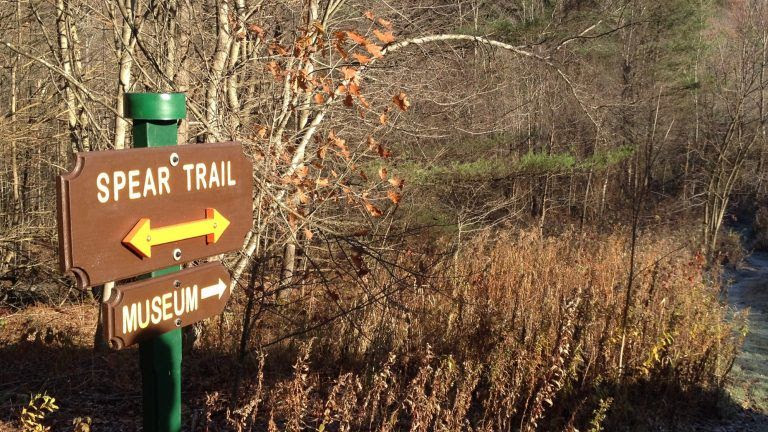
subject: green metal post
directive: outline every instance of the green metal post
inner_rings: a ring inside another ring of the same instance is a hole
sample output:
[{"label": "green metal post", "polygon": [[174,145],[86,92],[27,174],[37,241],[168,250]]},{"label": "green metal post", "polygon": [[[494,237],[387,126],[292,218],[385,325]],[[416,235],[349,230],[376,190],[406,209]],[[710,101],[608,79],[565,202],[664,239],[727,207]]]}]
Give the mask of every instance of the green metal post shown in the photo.
[{"label": "green metal post", "polygon": [[[139,344],[140,367],[142,376],[143,410],[143,432],[181,432],[181,378],[182,336],[181,329],[177,329],[145,342]],[[186,117],[185,95],[180,93],[131,93],[125,95],[124,104],[126,117],[133,119],[133,147],[137,148],[148,147],[173,146],[178,144],[178,120]],[[156,277],[180,270],[180,265],[150,273],[147,277]]]}]

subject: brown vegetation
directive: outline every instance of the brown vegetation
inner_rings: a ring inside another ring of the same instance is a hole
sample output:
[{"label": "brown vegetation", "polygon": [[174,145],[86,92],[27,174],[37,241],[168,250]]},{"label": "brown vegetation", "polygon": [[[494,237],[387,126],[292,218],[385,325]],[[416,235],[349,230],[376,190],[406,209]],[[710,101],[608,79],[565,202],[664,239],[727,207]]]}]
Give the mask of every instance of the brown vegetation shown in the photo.
[{"label": "brown vegetation", "polygon": [[559,1],[400,0],[369,2],[350,0],[173,0],[165,1],[31,0],[0,3],[0,101],[0,207],[0,365],[0,395],[9,395],[0,415],[13,429],[30,393],[54,396],[61,410],[46,416],[59,424],[90,416],[96,425],[130,431],[138,415],[138,380],[133,352],[91,352],[100,288],[81,293],[56,267],[54,178],[67,171],[76,151],[116,151],[132,145],[122,100],[126,92],[179,91],[188,95],[188,119],[180,123],[180,144],[236,139],[253,162],[253,228],[241,250],[220,258],[232,271],[235,290],[226,312],[190,330],[190,352],[185,357],[185,421],[194,430],[613,430],[677,419],[669,406],[707,408],[723,400],[717,397],[743,334],[740,320],[730,320],[721,298],[720,264],[741,261],[740,235],[722,228],[733,219],[735,195],[757,215],[758,245],[766,242],[766,162],[768,7],[762,0],[633,0]]},{"label": "brown vegetation", "polygon": [[[364,430],[533,430],[596,429],[596,422],[611,430],[649,424],[642,412],[659,409],[656,421],[685,418],[685,403],[665,412],[661,400],[696,394],[688,408],[716,393],[730,367],[741,337],[735,323],[726,325],[718,287],[703,280],[702,258],[680,247],[673,237],[649,241],[638,251],[638,268],[623,369],[618,368],[621,345],[621,310],[624,304],[627,251],[624,240],[614,235],[568,234],[543,240],[535,233],[473,239],[459,256],[440,259],[425,275],[390,274],[384,269],[371,271],[361,283],[344,283],[335,295],[320,281],[306,281],[302,302],[297,294],[286,297],[285,315],[303,316],[295,329],[268,313],[257,315],[246,354],[240,361],[209,370],[195,359],[185,379],[197,381],[196,373],[213,374],[192,385],[204,406],[190,403],[198,430],[248,430],[274,427],[287,430]],[[208,324],[200,348],[203,358],[235,351],[240,316],[246,298],[240,295],[228,313]],[[87,349],[87,345],[24,338],[20,341],[4,340],[3,363],[16,365],[3,371],[8,378],[32,358],[21,356],[48,344],[66,349]],[[117,414],[87,393],[69,394],[65,387],[53,386],[60,401],[90,400],[94,417],[104,408],[108,417]],[[357,306],[377,296],[369,287],[397,279],[400,286],[365,309]],[[103,376],[136,366],[108,361],[97,373]],[[392,258],[402,265],[424,257],[416,250]],[[311,329],[341,309],[350,312],[326,325]],[[301,333],[297,338],[284,339],[285,331]],[[642,394],[656,394],[659,400],[647,400]],[[227,367],[238,368],[238,374],[226,374]]]}]

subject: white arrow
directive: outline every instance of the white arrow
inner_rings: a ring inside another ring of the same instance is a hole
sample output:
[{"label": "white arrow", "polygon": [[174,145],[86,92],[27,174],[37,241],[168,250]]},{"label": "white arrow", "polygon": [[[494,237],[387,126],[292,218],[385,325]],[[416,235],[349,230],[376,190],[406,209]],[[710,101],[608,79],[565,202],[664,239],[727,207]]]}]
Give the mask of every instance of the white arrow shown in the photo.
[{"label": "white arrow", "polygon": [[216,296],[220,299],[222,296],[227,286],[220,278],[217,283],[213,285],[207,287],[203,287],[201,291],[201,299],[205,299]]}]

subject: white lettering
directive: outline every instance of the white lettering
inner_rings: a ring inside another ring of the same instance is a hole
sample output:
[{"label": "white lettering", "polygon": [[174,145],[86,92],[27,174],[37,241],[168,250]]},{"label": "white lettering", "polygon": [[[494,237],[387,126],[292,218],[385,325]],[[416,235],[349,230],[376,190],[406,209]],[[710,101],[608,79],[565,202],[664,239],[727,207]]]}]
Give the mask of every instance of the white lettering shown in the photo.
[{"label": "white lettering", "polygon": [[192,312],[198,309],[198,286],[194,284],[191,288],[189,287],[186,288],[186,297],[187,309],[186,307],[187,312]]},{"label": "white lettering", "polygon": [[168,167],[163,166],[163,167],[158,168],[159,183],[158,187],[160,195],[164,194],[162,193],[164,188],[169,195],[171,192],[168,181],[170,174]]},{"label": "white lettering", "polygon": [[234,186],[236,185],[236,181],[232,178],[231,163],[230,161],[227,161],[227,178],[228,176],[227,185],[230,186]]},{"label": "white lettering", "polygon": [[131,304],[130,309],[125,304],[122,308],[122,325],[123,333],[127,334],[136,330],[137,322],[137,303]]},{"label": "white lettering", "polygon": [[100,203],[106,203],[109,199],[109,187],[108,189],[109,181],[109,175],[106,173],[100,173],[97,177],[97,187],[99,191],[97,198]]},{"label": "white lettering", "polygon": [[200,185],[202,182],[202,189],[207,189],[206,178],[205,180],[206,172],[206,167],[204,163],[197,163],[195,167],[196,181],[196,190],[201,190]]},{"label": "white lettering", "polygon": [[172,293],[167,293],[162,295],[162,300],[163,320],[168,320],[172,318],[170,311],[172,307],[171,299],[172,295]]},{"label": "white lettering", "polygon": [[[139,328],[143,329],[148,327],[150,321],[149,300],[146,300],[145,303],[144,316],[142,316],[142,308],[140,302],[138,305],[138,312]],[[142,319],[146,317],[146,320]]]},{"label": "white lettering", "polygon": [[113,175],[114,179],[114,201],[119,201],[119,191],[125,188],[126,184],[126,177],[124,171],[115,171]]},{"label": "white lettering", "polygon": [[158,295],[152,299],[152,324],[158,324],[162,319],[161,303],[161,299]]},{"label": "white lettering", "polygon": [[211,164],[211,168],[209,182],[209,187],[212,188],[214,187],[214,182],[216,185],[216,187],[220,187],[221,185],[219,178],[218,168],[217,170],[216,162],[212,162]]},{"label": "white lettering", "polygon": [[129,188],[128,186],[129,194],[129,199],[137,199],[142,197],[141,193],[137,190],[141,184],[137,178],[141,172],[138,170],[132,170],[128,172],[128,180]]},{"label": "white lettering", "polygon": [[[97,198],[99,203],[118,202],[122,191],[126,191],[129,200],[160,196],[171,193],[170,181],[171,171],[166,165],[154,168],[145,168],[126,171],[116,171],[99,173],[96,178]],[[237,181],[233,177],[231,161],[220,160],[222,161],[190,163],[182,166],[186,176],[186,187],[189,192],[225,187],[232,187],[237,185]]]},{"label": "white lettering", "polygon": [[185,172],[186,172],[187,180],[187,191],[191,191],[191,173],[194,168],[194,164],[186,164],[182,167]]},{"label": "white lettering", "polygon": [[185,303],[184,298],[185,300],[184,294],[182,290],[176,290],[173,292],[174,306],[174,312],[176,316],[181,316],[184,312]]},{"label": "white lettering", "polygon": [[157,191],[156,191],[154,178],[151,168],[146,169],[143,192],[143,197],[147,197],[149,192],[151,192],[153,196],[157,196]]}]

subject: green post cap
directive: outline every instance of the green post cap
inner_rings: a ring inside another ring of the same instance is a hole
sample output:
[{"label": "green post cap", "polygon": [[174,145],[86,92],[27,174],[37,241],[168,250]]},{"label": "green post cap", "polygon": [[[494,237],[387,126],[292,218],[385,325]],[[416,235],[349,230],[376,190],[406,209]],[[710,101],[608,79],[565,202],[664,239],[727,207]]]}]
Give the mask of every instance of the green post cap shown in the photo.
[{"label": "green post cap", "polygon": [[126,93],[124,99],[125,114],[128,118],[144,120],[176,120],[186,118],[186,98],[184,93]]}]

